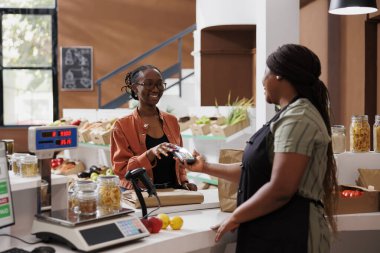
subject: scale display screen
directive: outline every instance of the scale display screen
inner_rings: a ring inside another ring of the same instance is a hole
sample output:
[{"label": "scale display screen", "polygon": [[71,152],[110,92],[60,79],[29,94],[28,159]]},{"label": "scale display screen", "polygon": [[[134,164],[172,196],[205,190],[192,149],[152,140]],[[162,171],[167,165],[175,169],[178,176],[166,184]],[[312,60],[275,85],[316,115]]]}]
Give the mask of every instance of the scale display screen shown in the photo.
[{"label": "scale display screen", "polygon": [[139,234],[143,234],[144,232],[141,222],[135,219],[126,219],[128,220],[118,221],[115,223],[108,224],[96,227],[80,230],[82,236],[88,245],[94,245],[127,237],[134,236]]},{"label": "scale display screen", "polygon": [[29,144],[32,144],[29,149],[33,152],[37,151],[50,150],[59,150],[72,148],[76,148],[78,143],[77,128],[76,126],[59,126],[57,127],[33,127],[29,129]]}]

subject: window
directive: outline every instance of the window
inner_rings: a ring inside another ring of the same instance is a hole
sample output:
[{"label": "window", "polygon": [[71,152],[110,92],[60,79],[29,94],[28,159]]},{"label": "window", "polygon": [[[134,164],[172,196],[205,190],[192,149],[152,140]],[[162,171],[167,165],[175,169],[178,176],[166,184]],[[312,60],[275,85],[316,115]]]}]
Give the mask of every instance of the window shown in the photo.
[{"label": "window", "polygon": [[1,25],[0,30],[1,34],[0,41],[0,113],[4,116],[0,118],[0,125],[5,126],[13,126],[46,124],[51,122],[58,117],[58,112],[57,41],[57,15],[56,0],[2,0],[0,3],[0,17]]}]

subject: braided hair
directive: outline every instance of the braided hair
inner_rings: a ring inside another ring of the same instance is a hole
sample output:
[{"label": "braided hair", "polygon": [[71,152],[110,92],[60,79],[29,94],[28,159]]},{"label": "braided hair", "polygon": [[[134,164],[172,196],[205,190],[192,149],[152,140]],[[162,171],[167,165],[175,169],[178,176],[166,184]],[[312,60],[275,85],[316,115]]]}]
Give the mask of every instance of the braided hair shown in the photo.
[{"label": "braided hair", "polygon": [[[330,105],[329,93],[326,86],[319,78],[321,71],[321,66],[320,61],[317,55],[307,48],[303,46],[294,44],[287,44],[280,47],[268,57],[266,63],[269,69],[276,75],[282,76],[282,77],[290,82],[297,92],[299,97],[306,98],[316,107],[323,119],[329,135],[331,138]],[[336,232],[336,223],[333,217],[336,197],[335,192],[337,190],[336,167],[335,160],[333,154],[331,141],[328,145],[327,156],[327,170],[323,181],[324,195],[323,202],[328,221],[333,231]]]},{"label": "braided hair", "polygon": [[121,87],[122,92],[124,89],[126,92],[131,94],[132,98],[136,99],[134,100],[139,100],[137,94],[133,91],[132,86],[133,84],[137,83],[137,79],[139,78],[142,73],[140,73],[148,69],[152,69],[156,70],[162,77],[162,74],[160,70],[156,67],[152,65],[143,65],[139,67],[132,71],[127,73],[125,77],[125,85]]}]

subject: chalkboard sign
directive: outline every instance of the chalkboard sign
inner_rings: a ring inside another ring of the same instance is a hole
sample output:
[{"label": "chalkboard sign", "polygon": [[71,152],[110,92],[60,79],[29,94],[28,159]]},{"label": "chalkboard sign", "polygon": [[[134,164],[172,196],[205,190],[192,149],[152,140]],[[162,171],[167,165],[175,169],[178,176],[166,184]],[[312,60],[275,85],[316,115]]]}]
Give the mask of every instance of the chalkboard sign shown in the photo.
[{"label": "chalkboard sign", "polygon": [[61,47],[61,84],[62,90],[81,91],[93,90],[93,82],[92,78],[93,74],[92,61],[92,47]]}]

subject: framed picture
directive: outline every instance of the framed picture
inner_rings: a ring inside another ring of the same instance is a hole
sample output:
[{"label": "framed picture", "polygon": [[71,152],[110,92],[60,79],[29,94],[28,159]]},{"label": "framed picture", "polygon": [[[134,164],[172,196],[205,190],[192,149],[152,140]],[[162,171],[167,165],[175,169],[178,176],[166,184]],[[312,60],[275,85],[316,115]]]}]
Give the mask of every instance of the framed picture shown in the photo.
[{"label": "framed picture", "polygon": [[61,90],[66,91],[88,91],[93,89],[93,72],[92,51],[92,47],[61,47]]}]

